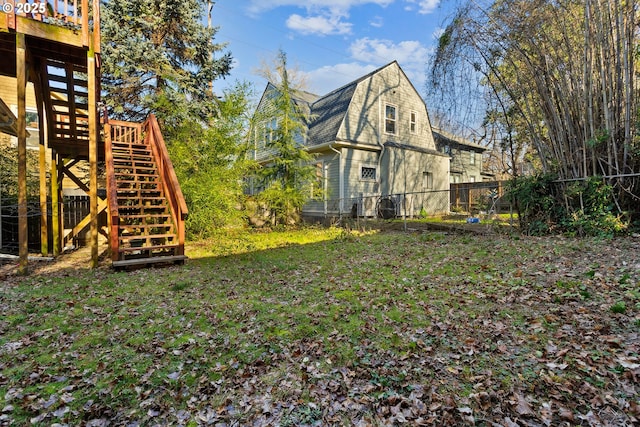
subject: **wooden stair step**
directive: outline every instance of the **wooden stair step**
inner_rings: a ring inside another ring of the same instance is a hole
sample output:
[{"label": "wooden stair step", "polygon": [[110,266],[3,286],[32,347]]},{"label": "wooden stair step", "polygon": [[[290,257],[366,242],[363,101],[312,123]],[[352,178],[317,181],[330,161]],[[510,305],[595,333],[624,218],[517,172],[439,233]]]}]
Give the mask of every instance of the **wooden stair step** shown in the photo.
[{"label": "wooden stair step", "polygon": [[141,214],[139,215],[124,215],[120,217],[120,220],[127,219],[139,219],[158,218],[163,218],[170,219],[172,215],[168,214]]},{"label": "wooden stair step", "polygon": [[[55,74],[48,74],[48,80],[62,83],[66,83],[69,81],[69,77],[65,75],[66,76],[62,76]],[[88,83],[86,79],[80,79],[74,76],[73,81],[74,86],[84,87],[88,87]]]},{"label": "wooden stair step", "polygon": [[150,258],[138,258],[115,261],[112,262],[112,266],[117,269],[119,268],[132,267],[144,265],[156,264],[169,263],[182,263],[189,258],[184,255],[172,255],[168,256],[158,256]]},{"label": "wooden stair step", "polygon": [[[118,202],[122,201],[151,202],[159,202],[163,203],[164,202],[166,206],[166,201],[164,197],[150,196],[135,196],[117,195]],[[155,205],[159,207],[160,203]],[[122,205],[125,206],[129,206],[127,205]]]},{"label": "wooden stair step", "polygon": [[121,242],[129,242],[133,241],[142,240],[149,241],[155,239],[165,239],[172,240],[177,238],[176,234],[170,233],[172,234],[162,234],[146,235],[142,234],[138,235],[133,234],[131,235],[120,235],[119,238]]},{"label": "wooden stair step", "polygon": [[155,163],[152,159],[146,160],[135,159],[127,158],[117,158],[119,159],[114,159],[114,165],[131,166],[144,165],[144,164],[148,165],[152,165],[155,169]]},{"label": "wooden stair step", "polygon": [[146,174],[136,173],[120,174],[116,173],[116,178],[125,176],[129,176],[133,178],[159,178],[159,174]]},{"label": "wooden stair step", "polygon": [[155,166],[141,166],[121,165],[114,165],[114,169],[121,170],[134,170],[147,171],[151,171],[153,172],[158,170]]},{"label": "wooden stair step", "polygon": [[145,143],[140,143],[121,141],[119,141],[115,140],[117,141],[112,141],[112,143],[113,149],[117,149],[115,150],[122,149],[128,150],[132,149],[135,150],[139,150],[150,149],[149,145]]},{"label": "wooden stair step", "polygon": [[123,230],[128,230],[140,228],[140,229],[149,228],[172,228],[173,224],[169,222],[170,223],[154,224],[123,224],[121,223],[118,227]]},{"label": "wooden stair step", "polygon": [[159,176],[156,172],[158,171],[154,169],[142,168],[136,168],[116,167],[115,170],[115,174],[121,176],[125,175],[130,176]]},{"label": "wooden stair step", "polygon": [[157,189],[127,188],[117,188],[117,194],[120,194],[125,195],[125,193],[133,193],[132,196],[136,194],[140,195],[144,193],[161,193],[154,196],[157,197],[163,197],[162,193],[162,189],[156,188]]},{"label": "wooden stair step", "polygon": [[[123,180],[117,180],[116,183],[118,189],[122,189],[141,188],[142,185],[149,186],[158,186],[162,183],[160,181],[156,180],[149,181],[149,180],[142,181],[133,179],[127,179]],[[148,190],[151,187],[147,187]]]},{"label": "wooden stair step", "polygon": [[[121,215],[124,216],[137,214],[142,215],[145,213],[149,213],[152,211],[156,212],[160,211],[163,213],[168,213],[168,205],[146,205],[148,206],[140,205],[130,205],[124,206],[119,206],[119,212],[124,211]],[[136,211],[136,213],[131,213],[131,211]]]},{"label": "wooden stair step", "polygon": [[137,149],[132,151],[116,150],[112,150],[113,158],[116,159],[130,159],[136,156],[140,158],[145,157],[143,158],[151,159],[152,157],[151,151],[141,149]]},{"label": "wooden stair step", "polygon": [[[148,181],[144,182],[132,181],[122,181],[117,184],[116,190],[125,192],[128,191],[163,191],[160,187],[160,181]],[[145,189],[140,186],[143,185],[147,186]],[[139,183],[140,185],[135,185]]]},{"label": "wooden stair step", "polygon": [[[52,105],[55,106],[67,107],[67,111],[70,104],[68,100],[52,99],[51,102]],[[80,110],[88,110],[88,103],[84,102],[74,102],[74,105],[75,109]]]},{"label": "wooden stair step", "polygon": [[139,161],[154,162],[153,158],[151,153],[131,153],[129,152],[123,153],[112,151],[112,158],[116,161],[133,161],[131,160]]},{"label": "wooden stair step", "polygon": [[119,248],[119,252],[122,253],[140,251],[154,251],[166,249],[175,249],[179,246],[176,244],[170,244],[168,245],[159,245],[149,246],[133,247]]}]

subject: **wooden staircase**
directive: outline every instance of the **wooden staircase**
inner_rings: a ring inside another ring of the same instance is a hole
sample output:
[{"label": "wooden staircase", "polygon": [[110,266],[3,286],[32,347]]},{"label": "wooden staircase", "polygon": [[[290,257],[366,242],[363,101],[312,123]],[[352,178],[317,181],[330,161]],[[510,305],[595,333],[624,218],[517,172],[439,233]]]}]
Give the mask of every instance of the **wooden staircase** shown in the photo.
[{"label": "wooden staircase", "polygon": [[44,101],[48,114],[49,141],[64,151],[65,155],[74,154],[88,146],[89,140],[89,116],[87,71],[85,67],[70,63],[63,63],[49,59],[42,62],[41,67],[43,90],[45,96]]},{"label": "wooden staircase", "polygon": [[155,119],[152,115],[144,124],[115,121],[111,121],[105,126],[107,171],[107,197],[109,202],[112,261],[115,268],[162,263],[183,263],[186,258],[184,254],[184,220],[188,212]]}]

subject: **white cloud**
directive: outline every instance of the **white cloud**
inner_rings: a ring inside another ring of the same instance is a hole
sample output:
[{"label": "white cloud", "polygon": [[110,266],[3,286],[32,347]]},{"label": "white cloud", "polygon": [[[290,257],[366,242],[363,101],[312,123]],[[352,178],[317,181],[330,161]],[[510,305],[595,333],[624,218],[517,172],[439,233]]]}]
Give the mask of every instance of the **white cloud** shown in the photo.
[{"label": "white cloud", "polygon": [[352,23],[342,21],[342,17],[338,14],[325,16],[317,16],[303,17],[295,13],[288,18],[286,24],[288,28],[306,35],[310,34],[323,35],[334,35],[351,34]]},{"label": "white cloud", "polygon": [[306,80],[309,84],[310,91],[319,95],[324,95],[371,72],[378,67],[371,64],[362,64],[355,62],[351,63],[345,63],[322,67],[306,73]]},{"label": "white cloud", "polygon": [[409,64],[417,62],[425,62],[430,50],[417,41],[403,41],[396,43],[390,40],[370,39],[365,37],[357,40],[351,44],[349,50],[353,58],[359,61],[380,64],[384,64],[396,59],[401,64]]},{"label": "white cloud", "polygon": [[405,7],[405,10],[410,11],[414,11],[414,5],[417,5],[419,15],[420,14],[427,14],[431,13],[439,6],[440,0],[405,0],[409,5]]},{"label": "white cloud", "polygon": [[384,25],[384,20],[381,16],[377,16],[373,18],[369,23],[372,27],[379,28],[383,27]]},{"label": "white cloud", "polygon": [[349,49],[352,56],[355,60],[380,66],[390,62],[396,60],[419,92],[423,90],[426,78],[425,75],[428,59],[433,50],[426,47],[417,41],[402,41],[398,43],[388,40],[384,40],[364,38],[356,40]]},{"label": "white cloud", "polygon": [[339,10],[345,12],[349,11],[352,7],[368,4],[375,4],[385,7],[392,3],[396,0],[268,0],[251,0],[247,10],[253,14],[257,14],[283,6],[291,6],[303,8],[309,11],[328,10],[326,9]]}]

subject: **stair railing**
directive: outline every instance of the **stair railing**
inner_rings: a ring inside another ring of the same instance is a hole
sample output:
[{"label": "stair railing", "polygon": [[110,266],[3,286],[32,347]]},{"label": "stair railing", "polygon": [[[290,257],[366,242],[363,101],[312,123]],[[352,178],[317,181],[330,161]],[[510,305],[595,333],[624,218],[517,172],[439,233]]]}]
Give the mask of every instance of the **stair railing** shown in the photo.
[{"label": "stair railing", "polygon": [[111,123],[106,119],[103,125],[105,140],[105,156],[106,178],[106,193],[108,204],[107,216],[108,220],[110,248],[112,261],[118,261],[119,257],[119,220],[117,196],[117,184],[115,180],[115,172],[112,148]]},{"label": "stair railing", "polygon": [[148,144],[151,148],[157,163],[158,171],[160,175],[167,198],[171,207],[171,213],[178,232],[178,253],[175,255],[184,255],[185,231],[185,221],[188,215],[188,209],[167,149],[156,118],[152,113],[148,118],[143,125],[143,131]]}]

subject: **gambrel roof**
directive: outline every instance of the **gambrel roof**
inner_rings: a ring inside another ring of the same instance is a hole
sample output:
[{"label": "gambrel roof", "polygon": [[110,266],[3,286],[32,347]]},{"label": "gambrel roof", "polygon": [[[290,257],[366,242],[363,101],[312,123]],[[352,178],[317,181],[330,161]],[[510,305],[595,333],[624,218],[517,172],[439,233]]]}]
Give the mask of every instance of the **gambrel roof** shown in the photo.
[{"label": "gambrel roof", "polygon": [[[348,120],[348,115],[353,113],[349,108],[363,109],[362,100],[358,98],[362,96],[360,84],[369,80],[390,67],[397,67],[399,78],[405,82],[409,91],[414,91],[416,99],[421,101],[427,115],[426,119],[428,124],[428,113],[420,95],[397,62],[393,61],[349,83],[322,96],[299,90],[293,91],[292,98],[295,103],[308,117],[306,137],[304,144],[311,149],[335,142],[343,132],[342,128],[344,123]],[[278,90],[276,85],[268,83],[259,105],[268,106],[269,92]],[[413,144],[398,144],[390,140],[394,148],[406,148]],[[441,155],[436,150],[429,147],[422,147],[431,153]],[[397,86],[382,88],[395,94]],[[365,147],[369,141],[357,141],[360,146]],[[371,145],[380,148],[380,142],[373,141]],[[420,108],[414,103],[414,109]]]},{"label": "gambrel roof", "polygon": [[[297,90],[293,93],[294,100],[309,116],[308,131],[306,145],[310,147],[332,142],[335,141],[341,126],[348,111],[359,83],[369,78],[384,69],[394,64],[397,65],[397,61],[393,61],[323,96],[319,96],[305,91]],[[267,93],[272,90],[277,90],[277,87],[269,82],[262,98],[264,99]]]}]

